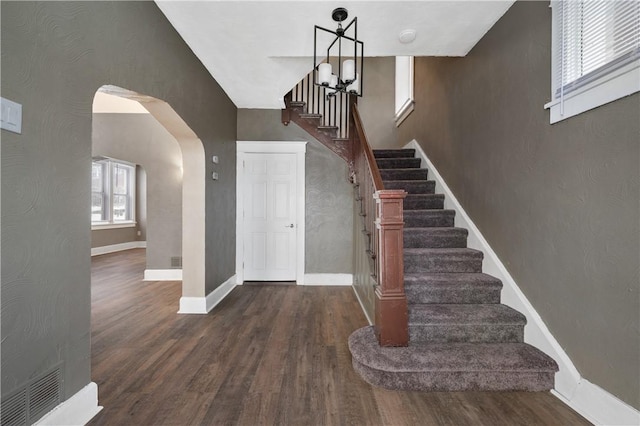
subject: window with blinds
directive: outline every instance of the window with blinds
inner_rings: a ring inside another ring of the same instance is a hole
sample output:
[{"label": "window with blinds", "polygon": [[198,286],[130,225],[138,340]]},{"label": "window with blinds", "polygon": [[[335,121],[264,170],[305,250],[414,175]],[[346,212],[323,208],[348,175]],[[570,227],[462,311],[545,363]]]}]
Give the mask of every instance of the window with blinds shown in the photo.
[{"label": "window with blinds", "polygon": [[[636,0],[566,0],[552,3],[553,13],[553,75],[552,102],[546,106],[552,109],[551,122],[559,121],[640,90],[640,2]],[[594,88],[598,88],[590,95],[582,96]]]}]

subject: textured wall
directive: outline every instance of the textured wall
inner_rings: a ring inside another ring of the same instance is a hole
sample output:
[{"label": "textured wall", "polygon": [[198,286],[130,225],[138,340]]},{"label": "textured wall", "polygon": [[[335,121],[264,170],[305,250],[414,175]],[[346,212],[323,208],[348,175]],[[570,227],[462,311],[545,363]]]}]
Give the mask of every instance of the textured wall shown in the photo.
[{"label": "textured wall", "polygon": [[171,269],[171,257],[182,255],[182,155],[178,142],[151,114],[141,114],[101,113],[93,115],[93,156],[104,156],[140,164],[146,171],[147,244],[146,257],[147,269]]},{"label": "textured wall", "polygon": [[104,84],[111,84],[161,99],[169,103],[202,140],[207,155],[217,154],[226,161],[218,169],[222,179],[215,184],[209,179],[206,184],[206,284],[209,291],[233,275],[235,267],[235,166],[236,108],[152,2],[3,2],[1,6],[1,96],[23,104],[23,133],[19,135],[2,131],[1,157],[2,211],[2,392],[6,393],[60,361],[64,361],[64,392],[67,398],[90,382],[90,220],[89,216],[92,100],[97,89]]},{"label": "textured wall", "polygon": [[351,185],[348,181],[348,168],[344,161],[294,123],[284,126],[281,122],[281,110],[238,109],[238,140],[262,140],[269,141],[308,140],[305,165],[306,169],[306,216],[305,273],[351,273],[353,244],[352,235],[352,194]]},{"label": "textured wall", "polygon": [[374,148],[386,148],[396,143],[397,135],[397,130],[394,119],[395,115],[395,57],[374,57],[365,59],[365,66],[363,86],[364,96],[359,99],[358,107],[370,145]]},{"label": "textured wall", "polygon": [[639,224],[640,95],[636,94],[553,125],[549,125],[549,112],[542,107],[550,99],[551,13],[547,2],[522,2],[518,1],[465,58],[416,58],[416,109],[398,130],[401,144],[417,139],[554,335],[584,377],[640,409],[640,371]]}]

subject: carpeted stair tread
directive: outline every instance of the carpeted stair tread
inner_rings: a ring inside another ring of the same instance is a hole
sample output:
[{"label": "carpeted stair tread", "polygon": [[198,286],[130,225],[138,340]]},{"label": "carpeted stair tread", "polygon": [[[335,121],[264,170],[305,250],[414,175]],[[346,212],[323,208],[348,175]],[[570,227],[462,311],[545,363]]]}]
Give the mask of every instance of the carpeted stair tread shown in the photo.
[{"label": "carpeted stair tread", "polygon": [[444,209],[444,194],[408,194],[403,201],[403,208],[405,211],[409,210],[432,209]]},{"label": "carpeted stair tread", "polygon": [[419,169],[421,164],[421,158],[377,158],[376,161],[379,169],[401,169],[414,168]]},{"label": "carpeted stair tread", "polygon": [[505,305],[499,304],[415,304],[409,306],[409,324],[509,324],[526,325],[526,317],[517,311]]},{"label": "carpeted stair tread", "polygon": [[380,347],[376,339],[373,327],[369,326],[357,330],[350,336],[348,342],[355,370],[370,384],[394,390],[451,391],[488,390],[494,391],[509,390],[540,391],[552,389],[554,385],[554,375],[558,368],[557,364],[549,357],[535,348],[525,343],[447,343],[416,345],[396,348]]},{"label": "carpeted stair tread", "polygon": [[377,158],[415,158],[415,149],[379,149],[377,150],[373,150],[374,157]]},{"label": "carpeted stair tread", "polygon": [[434,343],[452,342],[469,343],[493,343],[522,342],[524,338],[524,328],[527,319],[521,314],[505,305],[497,304],[416,304],[409,307],[409,337],[412,344],[423,342]]},{"label": "carpeted stair tread", "polygon": [[388,180],[426,180],[428,173],[427,169],[415,168],[398,169],[394,168],[395,169],[380,169],[380,173],[383,181]]},{"label": "carpeted stair tread", "polygon": [[407,299],[410,304],[416,303],[461,304],[479,303],[483,304],[494,303],[500,303],[500,294],[502,287],[501,281],[489,275],[481,273],[423,273],[419,274],[404,274],[404,286]]},{"label": "carpeted stair tread", "polygon": [[435,181],[429,180],[384,180],[383,183],[385,189],[403,189],[409,194],[435,194]]},{"label": "carpeted stair tread", "polygon": [[482,267],[483,253],[477,250],[466,248],[408,248],[404,250],[404,273],[434,272],[482,272]]},{"label": "carpeted stair tread", "polygon": [[411,283],[427,285],[449,285],[455,283],[460,283],[471,286],[488,286],[501,288],[502,284],[500,280],[490,275],[483,273],[423,273],[419,274],[404,274],[405,283]]},{"label": "carpeted stair tread", "polygon": [[353,358],[359,362],[374,368],[400,372],[415,371],[485,371],[489,370],[518,371],[558,371],[558,367],[555,361],[534,347],[524,343],[504,343],[500,344],[490,343],[485,344],[453,343],[415,345],[394,348],[380,347],[375,336],[372,326],[367,326],[357,330],[349,337],[348,342]]},{"label": "carpeted stair tread", "polygon": [[455,222],[455,211],[450,209],[426,209],[422,210],[412,210],[403,212],[403,216],[405,224],[404,228],[415,228],[438,227],[453,227]]},{"label": "carpeted stair tread", "polygon": [[448,227],[405,227],[403,233],[404,248],[464,248],[467,244],[468,231],[464,228]]}]

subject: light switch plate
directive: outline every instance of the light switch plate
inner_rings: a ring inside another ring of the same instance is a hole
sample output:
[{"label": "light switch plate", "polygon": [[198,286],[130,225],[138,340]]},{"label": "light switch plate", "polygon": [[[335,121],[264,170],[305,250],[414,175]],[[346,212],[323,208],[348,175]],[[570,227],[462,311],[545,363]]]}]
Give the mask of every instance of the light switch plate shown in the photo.
[{"label": "light switch plate", "polygon": [[219,157],[215,155],[213,156],[212,157],[212,161],[214,164],[218,164],[219,162]]},{"label": "light switch plate", "polygon": [[0,128],[16,133],[21,134],[22,126],[22,105],[4,98],[0,98],[1,110],[1,119]]},{"label": "light switch plate", "polygon": [[218,180],[218,173],[216,172],[212,172],[212,179],[214,180]]}]

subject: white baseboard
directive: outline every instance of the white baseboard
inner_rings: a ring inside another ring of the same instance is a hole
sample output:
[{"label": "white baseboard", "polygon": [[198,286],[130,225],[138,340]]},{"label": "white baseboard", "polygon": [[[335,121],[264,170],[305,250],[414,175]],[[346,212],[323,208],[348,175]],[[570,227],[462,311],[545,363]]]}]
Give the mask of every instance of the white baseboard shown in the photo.
[{"label": "white baseboard", "polygon": [[144,274],[143,281],[182,281],[182,269],[145,269]]},{"label": "white baseboard", "polygon": [[236,287],[236,275],[234,275],[227,280],[205,297],[180,297],[180,303],[179,314],[207,314],[229,294]]},{"label": "white baseboard", "polygon": [[562,401],[595,425],[614,425],[618,426],[627,425],[640,425],[640,412],[614,396],[610,393],[586,380],[581,379],[573,396],[569,399],[552,389],[552,393]]},{"label": "white baseboard", "polygon": [[132,249],[137,248],[146,248],[148,242],[144,241],[132,241],[128,242],[110,245],[98,247],[91,248],[91,256],[93,256],[111,253]]},{"label": "white baseboard", "polygon": [[[527,320],[524,341],[541,350],[554,359],[559,364],[559,371],[555,377],[555,394],[566,403],[586,418],[597,420],[598,423],[611,425],[624,424],[616,420],[626,411],[626,418],[638,418],[638,411],[619,400],[613,395],[583,379],[571,360],[551,333],[534,307],[533,307],[481,233],[466,213],[444,180],[415,139],[403,148],[416,150],[416,154],[423,162],[422,166],[428,168],[429,178],[436,181],[436,192],[445,194],[445,209],[452,209],[456,211],[455,221],[457,226],[469,229],[468,246],[484,252],[483,271],[501,280],[503,284],[501,302],[517,310],[526,316]],[[608,394],[607,403],[603,403],[604,394]]]},{"label": "white baseboard", "polygon": [[60,404],[38,421],[35,425],[58,426],[68,426],[85,425],[104,407],[98,405],[98,388],[96,382],[91,382],[75,394]]},{"label": "white baseboard", "polygon": [[304,285],[309,286],[349,286],[353,284],[353,275],[344,273],[315,273],[311,274],[304,274]]}]

